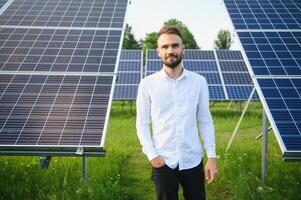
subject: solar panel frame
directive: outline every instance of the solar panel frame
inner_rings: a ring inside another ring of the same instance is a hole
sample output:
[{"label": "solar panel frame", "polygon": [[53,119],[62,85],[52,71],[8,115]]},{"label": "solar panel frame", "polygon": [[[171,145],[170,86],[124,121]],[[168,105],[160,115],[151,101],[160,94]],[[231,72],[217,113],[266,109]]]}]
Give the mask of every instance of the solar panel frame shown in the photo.
[{"label": "solar panel frame", "polygon": [[[297,149],[293,150],[288,150],[289,141],[285,138],[281,136],[278,128],[284,129],[285,127],[279,124],[276,120],[279,120],[279,117],[285,117],[281,113],[277,113],[278,115],[273,115],[271,111],[275,104],[277,107],[282,106],[283,108],[283,103],[285,104],[290,103],[291,99],[285,101],[277,99],[277,98],[272,100],[272,104],[267,103],[267,100],[273,92],[270,92],[271,94],[263,92],[259,81],[266,80],[271,81],[285,79],[292,80],[296,79],[301,80],[300,74],[298,75],[290,74],[290,75],[282,73],[283,74],[278,75],[271,73],[259,73],[253,71],[254,67],[253,68],[254,63],[250,63],[248,59],[248,55],[243,51],[243,57],[245,58],[248,70],[251,75],[256,89],[263,106],[266,114],[272,127],[279,145],[282,152],[282,156],[284,161],[301,161],[301,148],[300,150],[301,138],[293,138],[295,145],[299,145]],[[251,34],[258,31],[261,35],[267,33],[276,35],[280,33],[286,34],[289,33],[296,33],[300,35],[300,27],[296,29],[291,27],[286,26],[278,27],[274,29],[266,28],[253,30],[251,29],[246,29],[246,27],[238,27],[234,25],[236,29],[235,34],[239,36],[239,32],[246,34]],[[300,108],[294,115],[298,117],[298,129],[297,134],[301,135],[300,132]],[[300,100],[300,89],[295,89],[295,97],[297,93],[299,96],[299,102]],[[241,40],[241,38],[237,37],[240,41],[243,50],[244,49],[243,42],[246,42]],[[300,102],[292,104],[294,108],[299,106]],[[281,93],[278,87],[276,91],[274,88],[274,94],[278,89],[278,94],[276,94],[281,96]],[[299,2],[298,7],[296,3],[295,5],[299,8],[298,12],[300,16],[300,9],[301,5]],[[299,45],[298,49],[300,49],[300,38],[296,44]],[[290,131],[292,127],[287,126],[286,128]],[[226,8],[228,0],[225,0]],[[287,42],[290,43],[290,39],[283,42]],[[275,50],[276,51],[280,51],[280,48]],[[299,16],[299,25],[301,19]],[[297,66],[301,67],[300,66],[300,61]],[[229,13],[230,19],[232,15]],[[256,41],[261,43],[261,40]],[[236,22],[232,20],[235,25]],[[288,92],[292,91],[288,89]],[[286,117],[285,119],[291,119]],[[294,2],[293,0],[289,2]],[[251,50],[250,48],[246,50]],[[291,121],[289,120],[286,123]]]},{"label": "solar panel frame", "polygon": [[[83,72],[79,73],[75,72],[65,72],[57,71],[53,72],[37,71],[0,71],[0,75],[14,75],[18,76],[23,75],[29,75],[36,76],[40,75],[55,76],[60,76],[101,77],[112,77],[112,81],[111,88],[109,92],[109,98],[105,115],[105,120],[103,125],[99,125],[103,128],[103,134],[100,139],[100,145],[96,146],[87,145],[87,144],[82,145],[58,146],[45,145],[41,146],[19,145],[20,146],[12,145],[0,146],[0,155],[30,155],[73,156],[104,156],[105,152],[104,147],[105,140],[107,132],[108,121],[110,112],[116,79],[117,67],[115,67],[113,72],[93,73],[95,72]],[[118,28],[114,27],[69,27],[65,26],[55,27],[51,26],[47,27],[35,26],[0,26],[0,29],[8,28],[23,29],[29,29],[34,32],[37,29],[48,29],[65,31],[63,30],[77,31],[75,30],[89,31],[93,30],[98,31],[109,31],[122,33],[119,35],[123,35],[125,28],[124,17],[122,22],[123,26]],[[120,54],[120,50],[122,45],[123,37],[120,37],[117,42],[118,44],[118,51],[116,56],[116,60],[112,60],[109,62],[114,62],[115,66],[119,61]],[[32,98],[22,97],[22,102],[32,102]],[[124,9],[125,15],[128,4],[128,0],[116,0],[122,2],[127,2]],[[81,91],[83,92],[87,92],[84,87]],[[79,102],[85,102],[85,99],[79,100]],[[0,91],[3,92],[3,88],[0,87]],[[1,12],[5,10],[0,10],[0,14],[2,17]],[[95,124],[91,123],[92,128]]]},{"label": "solar panel frame", "polygon": [[[121,56],[120,58],[118,70],[117,81],[113,99],[116,100],[123,100],[132,101],[136,100],[138,86],[143,77],[143,51],[141,50],[129,50],[123,49],[121,52]],[[128,64],[126,65],[131,65],[135,63],[137,63],[137,69],[135,65],[135,69],[125,70],[121,68],[120,67],[123,62]],[[136,78],[137,79],[133,80],[132,81],[131,76],[135,74]],[[128,79],[129,80],[122,80],[122,79],[125,75]]]},{"label": "solar panel frame", "polygon": [[[60,148],[63,148],[62,154],[67,155],[75,155],[77,148],[85,148],[85,155],[94,156],[102,156],[104,152],[103,145],[104,134],[106,133],[105,126],[100,125],[107,123],[108,119],[107,115],[110,109],[109,102],[112,95],[113,83],[115,76],[93,76],[71,75],[35,75],[5,74],[0,76],[8,76],[12,77],[10,82],[5,85],[5,90],[1,95],[0,99],[1,111],[5,110],[13,105],[12,109],[8,109],[9,114],[3,113],[0,116],[1,127],[0,142],[1,146],[0,150],[0,154],[13,154],[15,153],[29,155],[29,152],[35,153],[40,152],[50,155],[59,155]],[[77,130],[82,130],[80,135],[76,137],[80,137],[79,144],[76,145],[66,139],[68,132],[73,129],[66,129],[67,133],[64,132],[66,126],[75,126]],[[7,130],[7,134],[9,134],[9,139],[13,139],[11,134],[14,129],[19,136],[14,144],[5,142],[3,130]],[[104,123],[99,123],[98,127],[102,129],[102,133],[97,136],[95,128],[85,126],[89,123],[96,123],[98,117],[102,116]],[[60,143],[56,144],[47,139],[43,139],[43,137],[52,138],[55,130],[61,130],[60,136],[60,140],[54,140]],[[103,102],[104,98],[107,100],[107,107],[103,109],[99,101]],[[91,135],[94,139],[89,144],[85,142]],[[102,91],[106,86],[108,88],[106,97]],[[94,79],[98,84],[89,82],[89,79]],[[103,114],[99,113],[97,109],[102,109]],[[75,115],[68,115],[72,112],[79,113]],[[18,127],[23,127],[21,131],[16,130]],[[105,79],[109,80],[108,85],[105,84]],[[44,81],[36,78],[45,77]],[[38,136],[40,142],[36,143]],[[35,132],[39,135],[32,136]],[[89,131],[88,135],[83,131]],[[29,139],[35,136],[35,140]],[[4,82],[0,81],[1,87]],[[25,81],[23,77],[28,77]],[[5,82],[9,79],[4,78]],[[50,81],[46,84],[45,80]],[[79,85],[79,81],[84,81],[80,84]],[[69,111],[64,112],[65,108]],[[90,92],[93,87],[93,93]],[[83,124],[81,126],[80,118]],[[18,122],[22,124],[17,126]],[[42,127],[37,124],[41,123]],[[13,100],[10,96],[14,96]],[[41,115],[46,117],[38,117]],[[16,77],[15,81],[12,80]],[[99,94],[95,93],[102,92]]]}]

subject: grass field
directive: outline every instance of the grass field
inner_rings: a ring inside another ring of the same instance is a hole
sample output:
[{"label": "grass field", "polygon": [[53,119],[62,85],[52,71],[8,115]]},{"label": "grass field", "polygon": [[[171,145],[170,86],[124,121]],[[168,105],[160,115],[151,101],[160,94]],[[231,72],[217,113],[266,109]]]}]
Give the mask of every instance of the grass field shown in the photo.
[{"label": "grass field", "polygon": [[[131,111],[130,103],[123,105],[119,102],[114,102],[112,108],[109,124],[106,145],[107,155],[103,158],[88,158],[88,183],[84,183],[82,179],[82,160],[78,157],[53,157],[47,171],[41,170],[38,157],[0,157],[0,199],[6,200],[11,199],[98,199],[127,200],[131,199],[144,200],[150,200],[155,199],[155,192],[150,177],[150,164],[142,153],[135,131],[135,108],[134,104]],[[241,113],[241,104],[235,104],[227,111],[228,103],[216,103],[211,108],[215,126],[218,160],[218,181],[211,185],[206,185],[208,199],[222,200],[227,199],[249,199],[260,200],[301,199],[301,162],[282,162],[281,153],[273,133],[269,134],[268,170],[267,185],[263,186],[261,182],[261,140],[254,140],[261,131],[262,119],[262,108],[259,102],[251,104],[228,154],[224,154],[229,139]]]}]

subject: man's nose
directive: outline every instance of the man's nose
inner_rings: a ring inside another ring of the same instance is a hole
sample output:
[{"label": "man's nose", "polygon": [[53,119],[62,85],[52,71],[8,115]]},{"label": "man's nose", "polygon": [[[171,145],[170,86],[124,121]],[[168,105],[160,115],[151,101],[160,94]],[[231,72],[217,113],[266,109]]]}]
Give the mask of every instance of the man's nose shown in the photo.
[{"label": "man's nose", "polygon": [[174,49],[170,46],[169,48],[168,46],[167,53],[170,54],[174,54]]}]

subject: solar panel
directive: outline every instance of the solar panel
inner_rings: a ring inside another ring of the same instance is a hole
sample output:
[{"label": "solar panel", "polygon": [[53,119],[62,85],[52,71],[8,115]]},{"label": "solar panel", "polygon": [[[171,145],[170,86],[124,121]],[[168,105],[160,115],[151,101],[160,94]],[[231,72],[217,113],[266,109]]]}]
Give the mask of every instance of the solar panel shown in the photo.
[{"label": "solar panel", "polygon": [[0,20],[0,25],[15,26],[19,26],[60,27],[79,27],[106,28],[110,27],[115,28],[122,28],[127,4],[127,0],[97,0],[99,1],[91,0],[77,0],[73,1],[67,0],[14,0],[2,14]]},{"label": "solar panel", "polygon": [[71,76],[65,75],[61,76],[55,75],[24,75],[0,74],[0,88],[1,93],[0,100],[0,146],[9,146],[13,145],[14,147],[31,146],[39,147],[42,146],[48,146],[53,148],[70,147],[85,145],[93,147],[98,147],[101,145],[104,133],[104,125],[108,119],[106,117],[113,79],[113,76]]},{"label": "solar panel", "polygon": [[[266,79],[262,78],[258,78],[257,80],[261,89],[262,94],[264,98],[262,98],[263,102],[268,106],[266,107],[271,114],[274,120],[271,122],[276,124],[276,135],[278,138],[282,147],[285,151],[284,155],[289,157],[300,151],[301,133],[301,77],[297,78],[270,78]],[[282,144],[281,138],[284,142]]]},{"label": "solar panel", "polygon": [[0,71],[48,71],[87,72],[114,72],[115,66],[121,35],[121,31],[117,30],[79,30],[57,29],[8,28],[0,28]]},{"label": "solar panel", "polygon": [[266,0],[251,0],[253,1],[245,0],[224,0],[225,3],[231,18],[236,30],[243,29],[301,29],[301,19],[300,15],[301,5],[299,0],[278,0],[274,1]]},{"label": "solar panel", "polygon": [[301,84],[301,19],[300,15],[301,5],[298,0],[279,0],[275,1],[261,0],[248,1],[244,0],[237,1],[231,0],[225,0],[225,3],[243,48],[245,55],[248,59],[247,65],[264,108],[282,151],[284,160],[301,159],[301,134],[300,130],[301,112],[300,106],[301,92],[300,88]]},{"label": "solar panel", "polygon": [[0,9],[6,4],[7,0],[0,0]]},{"label": "solar panel", "polygon": [[124,17],[127,6],[127,0],[108,0],[104,1],[80,0],[71,1],[67,0],[15,0],[0,14],[0,150],[0,154],[53,155],[77,155],[78,149],[82,155],[94,155],[99,156],[104,154],[104,143],[109,114],[116,77],[118,60],[121,45],[120,43],[124,26]]},{"label": "solar panel", "polygon": [[114,99],[117,100],[135,100],[137,95],[138,87],[138,85],[117,85],[115,86],[114,95]]},{"label": "solar panel", "polygon": [[[223,78],[224,83],[227,91],[228,97],[229,99],[234,100],[247,100],[252,92],[253,84],[252,80],[248,72],[247,67],[243,59],[242,55],[240,51],[218,50],[216,51],[219,63],[219,64]],[[256,92],[251,99],[255,100],[259,99],[259,98]]]},{"label": "solar panel", "polygon": [[246,54],[252,67],[253,71],[255,75],[301,75],[301,31],[292,32],[290,31],[284,31],[266,32],[237,32],[240,39]]},{"label": "solar panel", "polygon": [[135,100],[137,95],[138,86],[142,78],[142,61],[143,59],[142,50],[122,50],[121,53],[118,70],[117,80],[114,93],[114,99],[117,100]]}]

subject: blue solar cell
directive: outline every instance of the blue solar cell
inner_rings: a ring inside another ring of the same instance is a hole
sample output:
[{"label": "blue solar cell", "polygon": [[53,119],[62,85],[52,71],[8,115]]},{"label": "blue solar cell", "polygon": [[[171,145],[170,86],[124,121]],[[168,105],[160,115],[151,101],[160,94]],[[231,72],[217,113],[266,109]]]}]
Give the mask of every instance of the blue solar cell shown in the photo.
[{"label": "blue solar cell", "polygon": [[288,140],[289,137],[301,138],[301,129],[300,125],[301,115],[301,95],[300,91],[301,85],[301,79],[287,78],[278,78],[280,79],[273,78],[268,79],[258,79],[259,84],[265,100],[268,106],[268,110],[271,114],[277,126],[280,135],[283,140],[287,150],[300,150],[300,145],[299,149]]},{"label": "blue solar cell", "polygon": [[209,92],[209,96],[210,100],[217,100],[226,99],[223,88],[222,86],[216,86],[210,85],[208,86]]},{"label": "blue solar cell", "polygon": [[155,49],[148,49],[147,52],[147,60],[154,60],[159,59],[157,52]]},{"label": "blue solar cell", "polygon": [[218,60],[228,60],[226,61],[235,60],[243,60],[243,58],[240,51],[236,51],[222,50],[217,50],[216,52]]},{"label": "blue solar cell", "polygon": [[7,0],[0,0],[0,9],[6,4]]},{"label": "blue solar cell", "polygon": [[[216,61],[193,60],[183,60],[183,64],[185,68],[191,71],[206,72],[218,72],[218,69]],[[162,63],[161,66],[162,68]]]},{"label": "blue solar cell", "polygon": [[[229,99],[234,100],[244,100],[248,99],[254,86],[250,86],[236,85],[226,85],[226,89],[228,94]],[[254,100],[258,100],[259,98],[256,92],[255,93],[252,98]]]},{"label": "blue solar cell", "polygon": [[197,72],[201,75],[204,76],[207,81],[208,84],[221,84],[221,79],[219,73],[207,73]]},{"label": "blue solar cell", "polygon": [[119,63],[118,71],[120,72],[133,71],[141,71],[141,59],[140,61],[138,60],[139,61],[133,60],[120,60]]},{"label": "blue solar cell", "polygon": [[230,73],[222,73],[224,81],[226,85],[229,84],[246,85],[252,85],[252,83],[253,83],[249,74],[250,73],[244,72],[246,73],[237,73],[234,72]]},{"label": "blue solar cell", "polygon": [[153,72],[158,71],[162,69],[163,63],[162,64],[161,60],[157,59],[158,60],[149,60],[145,61],[148,63],[146,65],[147,71],[151,71]]},{"label": "blue solar cell", "polygon": [[[16,28],[2,28],[0,31],[0,41],[3,45],[0,51],[1,58],[0,63],[0,71],[56,71],[79,72],[114,72],[116,60],[118,52],[121,35],[121,31],[91,30],[82,30],[38,29]],[[16,40],[17,37],[21,40]]]},{"label": "blue solar cell", "polygon": [[46,75],[4,75],[0,75],[1,80],[9,80],[9,83],[0,82],[1,88],[5,87],[5,91],[0,95],[0,144],[3,145],[56,145],[85,145],[88,143],[92,146],[99,146],[100,142],[102,138],[103,126],[105,119],[112,83],[113,78],[108,76],[104,77],[96,76],[68,76]]},{"label": "blue solar cell", "polygon": [[201,50],[197,50],[189,49],[191,50],[186,50],[184,54],[183,59],[188,60],[215,60],[214,52],[212,51],[208,51],[204,50],[200,51]]},{"label": "blue solar cell", "polygon": [[138,85],[116,85],[115,88],[114,93],[114,97],[112,97],[116,100],[136,100],[138,88]]},{"label": "blue solar cell", "polygon": [[134,60],[141,61],[142,57],[142,50],[126,50],[124,49],[121,51],[120,60]]},{"label": "blue solar cell", "polygon": [[128,0],[112,0],[108,1],[102,0],[98,1],[90,0],[79,0],[75,1],[63,0],[14,0],[2,14],[0,20],[0,25],[4,25],[35,26],[42,26],[71,27],[107,28],[109,27],[118,28],[122,28]]},{"label": "blue solar cell", "polygon": [[121,72],[119,73],[118,74],[117,79],[117,83],[120,84],[139,84],[141,79],[141,74],[140,72],[136,73],[138,72]]},{"label": "blue solar cell", "polygon": [[299,0],[279,0],[275,1],[265,0],[252,0],[254,1],[242,0],[238,1],[234,0],[224,0],[224,1],[234,25],[237,30],[242,29],[301,29],[301,21],[300,12],[301,6]]},{"label": "blue solar cell", "polygon": [[[301,40],[301,36],[300,32],[288,32],[252,32],[248,33],[244,32],[238,32],[238,34],[241,39],[242,44],[255,74],[256,75],[301,75],[301,69],[300,65],[301,57],[301,43],[296,42]],[[262,42],[260,45],[255,42],[256,38],[260,38]],[[285,43],[284,40],[289,40],[289,43]],[[247,38],[250,40],[243,40]]]},{"label": "blue solar cell", "polygon": [[142,50],[122,50],[120,59],[119,64],[117,79],[115,87],[113,99],[118,100],[134,100],[136,99],[137,89],[142,76]]},{"label": "blue solar cell", "polygon": [[247,67],[244,61],[233,61],[229,60],[231,61],[219,61],[219,64],[222,72],[248,72]]}]

